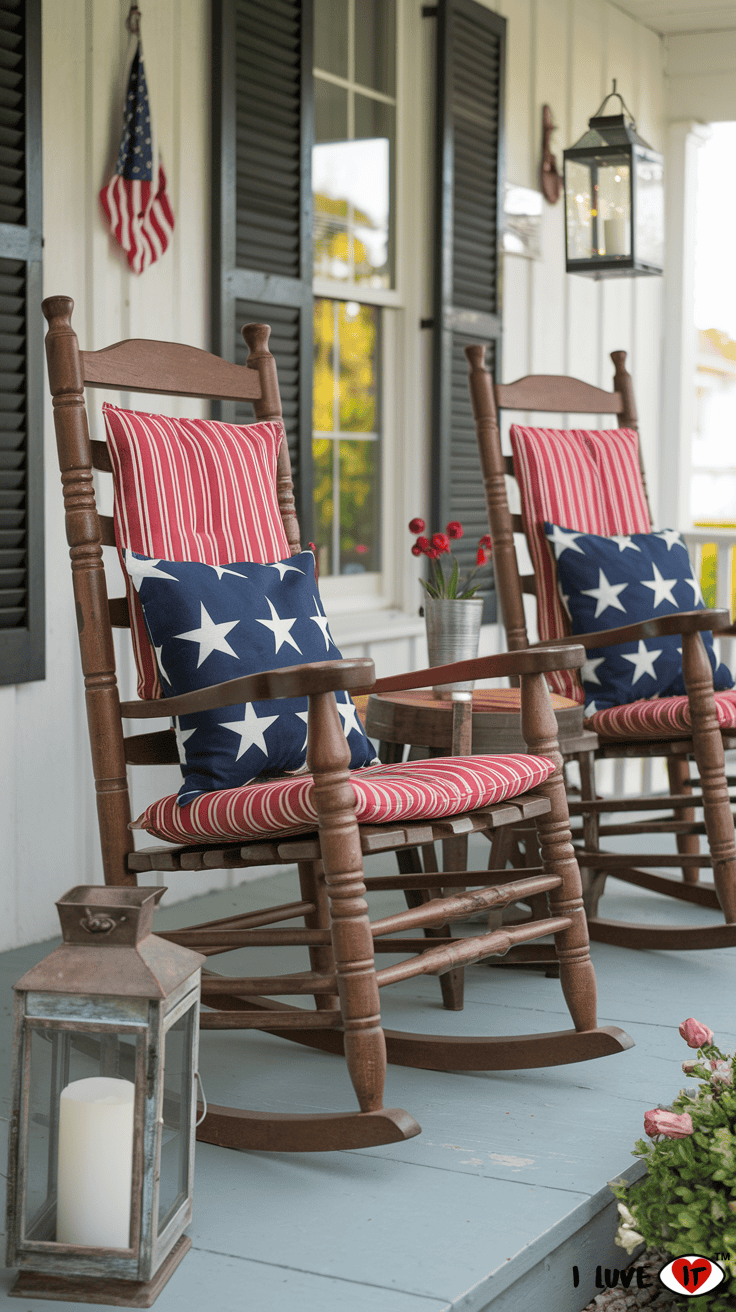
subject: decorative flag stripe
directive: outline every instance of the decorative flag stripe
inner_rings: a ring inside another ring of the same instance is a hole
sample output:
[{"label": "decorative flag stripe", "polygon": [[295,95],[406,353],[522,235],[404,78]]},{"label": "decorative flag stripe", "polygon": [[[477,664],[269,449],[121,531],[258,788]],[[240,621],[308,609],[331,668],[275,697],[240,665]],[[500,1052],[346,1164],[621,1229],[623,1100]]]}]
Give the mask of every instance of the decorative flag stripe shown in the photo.
[{"label": "decorative flag stripe", "polygon": [[[554,771],[554,763],[545,757],[509,754],[495,757],[437,758],[400,765],[367,767],[351,773],[350,780],[356,799],[356,817],[359,822],[376,824],[415,819],[433,819],[459,814],[515,797],[545,782]],[[317,822],[312,775],[299,776],[204,794],[182,809],[173,794],[151,805],[133,825],[167,841],[179,843],[216,840],[233,841],[276,834],[289,835],[313,830]]]},{"label": "decorative flag stripe", "polygon": [[[571,629],[557,589],[556,569],[544,532],[544,520],[572,529],[607,536],[616,534],[650,533],[651,525],[640,471],[638,435],[631,429],[599,430],[556,430],[512,425],[510,435],[521,501],[522,515],[537,585],[539,638],[543,640],[567,635]],[[585,698],[577,672],[560,670],[549,675],[550,683],[557,692],[582,704]]]},{"label": "decorative flag stripe", "polygon": [[[669,739],[690,736],[692,728],[689,699],[685,696],[645,699],[615,707],[607,708],[595,713],[585,721],[585,726],[605,739]],[[719,726],[721,730],[736,730],[736,691],[724,691],[714,693]]]},{"label": "decorative flag stripe", "polygon": [[[277,454],[285,432],[280,420],[241,426],[206,420],[177,419],[123,410],[105,402],[103,408],[115,490],[114,521],[118,550],[125,548],[155,558],[216,564],[249,560],[266,564],[289,557],[290,551],[276,497]],[[140,697],[148,698],[161,696],[154,655],[150,647],[137,593],[125,572]]]},{"label": "decorative flag stripe", "polygon": [[140,37],[133,42],[130,52],[123,120],[123,132],[114,175],[100,192],[100,202],[111,231],[126,255],[129,266],[136,274],[140,274],[163,255],[168,246],[174,227],[174,216],[166,191],[166,175],[156,147]]}]

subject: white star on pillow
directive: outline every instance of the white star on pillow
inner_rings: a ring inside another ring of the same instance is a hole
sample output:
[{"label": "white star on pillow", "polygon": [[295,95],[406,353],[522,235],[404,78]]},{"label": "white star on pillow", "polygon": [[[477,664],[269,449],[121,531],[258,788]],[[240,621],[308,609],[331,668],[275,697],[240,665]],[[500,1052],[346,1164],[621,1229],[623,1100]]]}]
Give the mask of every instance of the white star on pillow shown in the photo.
[{"label": "white star on pillow", "polygon": [[270,598],[265,598],[271,612],[271,620],[256,619],[256,622],[271,630],[275,640],[275,654],[277,654],[283,644],[287,643],[301,655],[301,649],[291,635],[290,630],[296,621],[297,616],[290,619],[280,618]]},{"label": "white star on pillow", "polygon": [[161,559],[137,559],[127,548],[123,553],[126,569],[137,591],[140,591],[141,584],[144,578],[164,579],[179,582],[176,577],[157,568],[161,563]]},{"label": "white star on pillow", "polygon": [[235,620],[231,622],[215,623],[205,608],[204,603],[200,602],[201,612],[201,621],[200,628],[173,636],[182,640],[199,643],[198,669],[213,652],[218,651],[238,659],[237,654],[226,640],[226,635],[241,621]]},{"label": "white star on pillow", "polygon": [[236,758],[237,761],[248,751],[251,746],[255,746],[267,757],[269,755],[264,736],[266,730],[278,720],[279,716],[265,716],[259,717],[252,704],[248,703],[245,707],[245,713],[243,721],[222,723],[220,726],[240,735],[240,743]]},{"label": "white star on pillow", "polygon": [[623,659],[632,663],[634,668],[631,681],[633,686],[645,673],[655,679],[657,677],[654,668],[654,663],[662,654],[662,650],[652,651],[648,650],[644,641],[639,639],[637,654],[624,654]]}]

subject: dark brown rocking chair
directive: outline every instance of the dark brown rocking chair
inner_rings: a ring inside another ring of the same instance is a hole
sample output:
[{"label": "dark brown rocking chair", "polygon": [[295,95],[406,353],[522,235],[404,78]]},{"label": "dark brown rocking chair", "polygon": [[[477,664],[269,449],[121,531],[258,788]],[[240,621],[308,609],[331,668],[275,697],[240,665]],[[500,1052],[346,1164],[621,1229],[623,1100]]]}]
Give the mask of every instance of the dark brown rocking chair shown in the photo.
[{"label": "dark brown rocking chair", "polygon": [[[736,748],[736,731],[719,730],[711,670],[700,635],[701,630],[725,630],[731,622],[726,611],[700,611],[670,615],[599,633],[548,637],[543,645],[579,640],[588,651],[614,643],[675,633],[683,635],[683,672],[688,693],[691,730],[627,738],[623,732],[607,738],[594,717],[587,725],[599,735],[598,759],[665,757],[667,762],[670,796],[598,798],[590,755],[580,757],[582,799],[570,801],[570,815],[583,818],[576,847],[584,879],[584,895],[591,939],[640,948],[693,949],[736,945],[736,846],[725,771],[724,748]],[[632,382],[625,366],[626,352],[612,352],[615,369],[612,393],[568,376],[528,376],[509,384],[495,384],[484,364],[485,346],[475,345],[465,349],[493,545],[497,587],[510,651],[529,649],[523,599],[525,593],[536,595],[536,577],[520,575],[513,533],[530,533],[520,514],[511,514],[505,478],[516,475],[513,458],[502,453],[499,411],[614,415],[616,427],[638,430]],[[600,919],[596,911],[608,874],[632,884],[697,905],[721,910],[726,923],[712,926],[639,925]],[[619,853],[602,850],[602,837],[645,834],[675,834],[677,854]],[[644,819],[600,824],[608,814],[646,812]],[[682,880],[657,873],[657,868],[681,866]],[[713,868],[713,883],[699,883],[700,868]],[[698,835],[707,835],[709,853],[700,854]],[[697,762],[699,779],[690,780],[689,759]],[[703,807],[704,821],[696,822],[693,802]],[[656,818],[656,814],[672,810],[672,817]],[[616,531],[640,531],[630,524]],[[646,485],[641,468],[642,490],[646,499]]]},{"label": "dark brown rocking chair", "polygon": [[[253,675],[173,699],[119,703],[111,626],[129,627],[127,600],[108,597],[101,547],[115,544],[112,519],[97,514],[92,469],[111,472],[107,446],[89,438],[83,387],[253,402],[257,420],[280,420],[281,404],[267,326],[251,324],[243,330],[250,352],[246,367],[233,365],[203,351],[167,343],[128,340],[98,352],[81,352],[71,325],[72,300],[55,296],[45,301],[47,356],[66,512],[106,883],[133,886],[140,874],[297,863],[301,896],[292,903],[164,935],[212,956],[247,946],[300,945],[308,949],[311,969],[295,975],[242,978],[204,973],[202,1027],[208,1029],[259,1029],[345,1057],[361,1110],[343,1114],[279,1115],[211,1105],[198,1134],[206,1141],[234,1147],[302,1151],[363,1147],[412,1137],[420,1128],[407,1112],[382,1107],[385,1062],[436,1069],[514,1069],[590,1059],[630,1047],[629,1037],[616,1028],[597,1028],[595,978],[589,954],[579,872],[570,841],[568,814],[545,671],[580,666],[584,651],[574,644],[552,652],[524,652],[440,670],[450,678],[520,676],[524,701],[524,730],[530,753],[551,758],[558,768],[537,790],[462,816],[359,826],[348,768],[349,755],[333,692],[422,686],[436,679],[436,670],[375,682],[371,660],[325,662]],[[131,764],[177,763],[176,744],[172,730],[124,737],[122,718],[151,719],[267,698],[309,695],[308,762],[313,778],[318,832],[274,835],[267,840],[134,849],[126,769]],[[471,1038],[383,1032],[378,988],[415,975],[443,973],[552,933],[562,986],[575,1028],[550,1034]],[[538,817],[541,863],[536,871],[464,872],[460,875],[402,874],[364,880],[363,854],[413,848],[454,834],[502,827],[525,817]],[[465,938],[453,937],[448,925],[476,911],[505,905],[521,896],[549,894],[549,904],[533,923]],[[364,898],[367,889],[421,890],[421,904],[371,923]],[[293,555],[299,548],[288,452],[282,441],[278,473],[279,505]],[[398,963],[376,970],[373,953],[411,954]],[[282,1003],[273,994],[313,997],[314,1010]],[[443,898],[440,888],[454,885],[460,892]],[[405,937],[423,929],[434,937]]]}]

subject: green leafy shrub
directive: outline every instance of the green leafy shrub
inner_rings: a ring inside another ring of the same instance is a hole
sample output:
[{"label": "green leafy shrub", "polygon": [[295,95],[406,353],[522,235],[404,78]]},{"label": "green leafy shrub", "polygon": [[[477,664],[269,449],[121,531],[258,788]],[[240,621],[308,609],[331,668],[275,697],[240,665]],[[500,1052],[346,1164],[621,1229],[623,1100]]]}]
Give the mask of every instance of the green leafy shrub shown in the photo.
[{"label": "green leafy shrub", "polygon": [[712,1312],[733,1312],[736,1307],[736,1056],[726,1057],[712,1041],[713,1032],[692,1018],[681,1025],[679,1031],[690,1047],[697,1048],[697,1059],[683,1063],[685,1075],[700,1082],[696,1092],[683,1089],[670,1107],[659,1107],[645,1113],[644,1126],[649,1139],[638,1139],[632,1154],[645,1160],[648,1174],[633,1185],[611,1184],[612,1191],[619,1201],[621,1220],[616,1243],[630,1252],[643,1241],[651,1248],[664,1247],[672,1258],[697,1254],[717,1260],[727,1269],[727,1279],[710,1294],[685,1300],[680,1306]]}]

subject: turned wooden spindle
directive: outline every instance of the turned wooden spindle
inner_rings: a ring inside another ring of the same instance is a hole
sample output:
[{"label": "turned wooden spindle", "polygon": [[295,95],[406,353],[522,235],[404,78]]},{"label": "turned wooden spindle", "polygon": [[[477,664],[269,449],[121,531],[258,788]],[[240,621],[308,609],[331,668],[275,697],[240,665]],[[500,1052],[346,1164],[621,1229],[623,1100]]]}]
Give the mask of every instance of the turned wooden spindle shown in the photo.
[{"label": "turned wooden spindle", "polygon": [[108,621],[108,602],[99,525],[93,483],[91,448],[84,402],[84,386],[78,341],[70,322],[74,304],[71,298],[58,296],[45,299],[41,307],[49,324],[46,345],[58,454],[64,495],[66,534],[69,543],[82,665],[84,676],[92,758],[103,851],[104,873],[106,884],[136,886],[136,877],[127,870],[127,857],[134,845],[128,826],[131,816],[112,636]]},{"label": "turned wooden spindle", "polygon": [[[276,362],[268,346],[271,330],[267,324],[247,324],[242,329],[242,335],[249,350],[247,367],[258,371],[261,383],[262,397],[253,402],[257,419],[261,421],[277,421],[283,424],[282,408],[278,384]],[[292,556],[301,552],[299,524],[296,512],[292,472],[287,439],[285,431],[278,454],[277,475],[277,496],[282,519]]]},{"label": "turned wooden spindle", "polygon": [[469,368],[469,382],[476,424],[480,459],[493,547],[493,559],[496,587],[501,606],[509,650],[523,649],[529,646],[522,598],[517,585],[518,571],[511,516],[509,510],[505,480],[505,465],[501,449],[497,411],[493,391],[493,380],[485,365],[486,345],[469,345],[464,348]]},{"label": "turned wooden spindle", "polygon": [[[618,427],[630,429],[639,434],[639,425],[632,379],[625,366],[627,352],[623,350],[618,350],[611,353],[610,357],[614,365],[613,389],[620,394],[623,404],[623,408],[618,415]],[[651,506],[648,493],[645,470],[641,448],[641,443],[639,443],[638,454],[642,485],[649,515],[651,521]]]},{"label": "turned wooden spindle", "polygon": [[386,1062],[386,1043],[381,1025],[379,991],[375,973],[373,942],[365,894],[362,851],[355,814],[356,802],[349,775],[350,752],[341,724],[334,693],[310,695],[308,726],[308,767],[314,778],[314,793],[326,887],[330,905],[332,946],[344,1027],[344,1045],[347,1067],[362,1111],[377,1111],[382,1107]]},{"label": "turned wooden spindle", "polygon": [[736,841],[733,818],[725,775],[725,755],[714,700],[712,671],[700,632],[683,633],[682,658],[684,679],[689,699],[694,753],[700,775],[705,826],[712,860],[714,884],[727,923],[736,922]]},{"label": "turned wooden spindle", "polygon": [[555,945],[560,967],[561,986],[576,1029],[582,1031],[596,1028],[597,997],[595,973],[591,959],[580,872],[572,845],[568,808],[557,736],[557,727],[549,691],[543,674],[521,674],[521,707],[522,733],[531,754],[547,757],[555,762],[555,772],[535,790],[546,795],[551,803],[551,812],[538,818],[537,825],[542,863],[545,872],[562,878],[561,885],[549,893],[550,909],[553,916],[569,916],[573,923],[555,936]]}]

